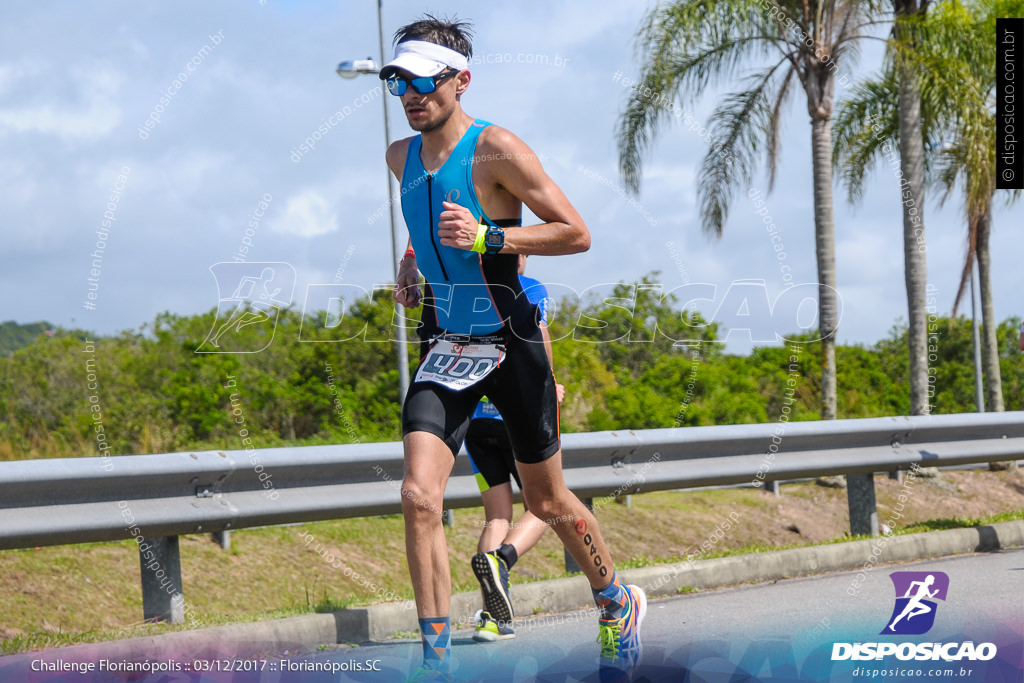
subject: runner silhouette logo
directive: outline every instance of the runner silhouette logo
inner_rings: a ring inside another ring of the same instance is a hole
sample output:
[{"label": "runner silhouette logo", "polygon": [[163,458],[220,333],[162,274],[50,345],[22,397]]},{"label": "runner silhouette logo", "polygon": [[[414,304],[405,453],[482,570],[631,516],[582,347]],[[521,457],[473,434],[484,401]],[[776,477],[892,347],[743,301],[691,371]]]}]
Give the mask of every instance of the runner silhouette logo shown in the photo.
[{"label": "runner silhouette logo", "polygon": [[893,572],[889,575],[893,582],[895,591],[895,605],[886,627],[880,634],[919,635],[928,632],[933,626],[937,608],[936,600],[945,601],[949,585],[949,576],[942,572]]},{"label": "runner silhouette logo", "polygon": [[267,348],[273,340],[280,313],[290,305],[295,283],[295,271],[291,264],[283,262],[220,262],[209,267],[217,282],[218,298],[217,315],[207,336],[197,349],[196,353],[257,353]]}]

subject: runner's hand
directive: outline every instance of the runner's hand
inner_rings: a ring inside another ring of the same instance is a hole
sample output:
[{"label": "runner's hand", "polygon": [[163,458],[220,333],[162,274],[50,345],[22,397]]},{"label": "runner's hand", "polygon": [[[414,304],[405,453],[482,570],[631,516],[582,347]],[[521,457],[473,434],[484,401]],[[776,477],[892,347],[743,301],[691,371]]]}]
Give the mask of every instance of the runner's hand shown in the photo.
[{"label": "runner's hand", "polygon": [[479,222],[467,208],[455,203],[446,201],[442,203],[445,210],[440,215],[440,221],[438,225],[438,235],[442,245],[453,247],[465,250],[471,250],[477,237]]},{"label": "runner's hand", "polygon": [[557,401],[560,405],[563,401],[565,393],[565,389],[564,385],[556,383],[556,391]]},{"label": "runner's hand", "polygon": [[422,294],[419,284],[419,274],[414,256],[410,256],[403,259],[400,264],[398,275],[393,294],[393,299],[401,305],[407,308],[415,308],[419,306],[422,298]]}]

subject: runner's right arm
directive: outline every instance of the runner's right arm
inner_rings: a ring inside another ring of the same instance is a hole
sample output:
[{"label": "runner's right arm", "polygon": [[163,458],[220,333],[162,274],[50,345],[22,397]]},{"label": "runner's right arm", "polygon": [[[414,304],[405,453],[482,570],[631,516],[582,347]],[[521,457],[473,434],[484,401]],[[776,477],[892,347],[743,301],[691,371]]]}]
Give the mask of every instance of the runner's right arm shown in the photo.
[{"label": "runner's right arm", "polygon": [[[400,259],[393,298],[396,302],[407,308],[416,308],[421,304],[422,292],[419,285],[419,273],[416,263],[415,254]],[[389,167],[401,186],[402,170],[409,143],[409,137],[391,144],[386,153],[386,160]],[[412,249],[411,239],[407,244],[407,252]]]},{"label": "runner's right arm", "polygon": [[[416,262],[415,254],[411,254],[402,258],[400,262],[393,297],[396,302],[407,308],[415,308],[419,306],[422,298],[422,294],[419,283],[419,273]],[[411,240],[407,247],[407,251],[412,250]]]}]

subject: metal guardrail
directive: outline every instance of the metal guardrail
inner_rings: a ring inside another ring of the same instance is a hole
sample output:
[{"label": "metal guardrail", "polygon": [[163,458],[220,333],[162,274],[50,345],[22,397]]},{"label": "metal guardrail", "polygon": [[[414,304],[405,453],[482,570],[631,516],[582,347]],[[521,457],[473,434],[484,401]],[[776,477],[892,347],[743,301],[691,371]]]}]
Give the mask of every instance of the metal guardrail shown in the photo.
[{"label": "metal guardrail", "polygon": [[[162,567],[178,567],[177,535],[401,512],[402,444],[382,443],[125,456],[0,462],[0,549],[118,540],[140,535],[155,542]],[[562,435],[563,466],[567,483],[581,499],[714,485],[736,485],[838,474],[866,476],[850,487],[851,529],[878,532],[871,473],[897,471],[912,466],[945,466],[1013,460],[1024,458],[1024,412],[1007,412],[599,432]],[[458,457],[444,499],[447,508],[480,506],[479,492],[466,458]],[[145,618],[165,616],[180,622],[180,609],[146,590],[146,558],[142,558]],[[180,608],[180,577],[175,597]]]}]

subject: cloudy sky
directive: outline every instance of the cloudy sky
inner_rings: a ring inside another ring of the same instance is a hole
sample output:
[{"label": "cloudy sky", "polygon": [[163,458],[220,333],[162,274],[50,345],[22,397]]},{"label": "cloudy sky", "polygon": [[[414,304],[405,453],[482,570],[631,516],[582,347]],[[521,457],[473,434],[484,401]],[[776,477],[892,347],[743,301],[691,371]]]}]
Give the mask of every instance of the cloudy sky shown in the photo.
[{"label": "cloudy sky", "polygon": [[[4,2],[0,11],[0,194],[4,209],[1,320],[44,321],[108,333],[138,327],[163,311],[189,314],[211,310],[219,297],[210,265],[233,259],[251,223],[247,261],[288,262],[296,271],[294,301],[301,307],[308,284],[342,282],[368,288],[392,278],[380,90],[376,77],[338,78],[334,68],[341,59],[378,57],[376,2],[247,0],[218,2]],[[639,73],[631,39],[648,3],[595,2],[429,3],[396,0],[385,5],[384,26],[387,36],[422,12],[453,13],[476,24],[474,78],[462,105],[471,114],[508,127],[530,145],[585,218],[593,235],[593,248],[582,256],[531,259],[531,274],[566,290],[607,292],[609,283],[659,271],[665,291],[693,281],[716,285],[715,301],[700,304],[711,315],[734,281],[763,281],[772,300],[785,289],[771,240],[745,191],[737,195],[722,241],[709,241],[700,230],[694,179],[707,143],[680,124],[666,129],[645,166],[642,193],[631,202],[621,190],[613,131],[629,91],[612,77]],[[839,289],[843,304],[840,343],[874,343],[906,314],[900,204],[891,171],[878,166],[861,207],[851,208],[837,186],[835,215]],[[778,229],[795,282],[815,282],[810,139],[806,110],[797,97],[788,111],[779,180],[765,204]],[[927,205],[928,266],[940,313],[949,313],[963,253],[963,211],[955,198],[943,208]],[[993,271],[997,318],[1021,314],[1020,224],[1024,209],[999,207],[994,220]],[[692,109],[704,121],[728,84]],[[392,107],[392,135],[408,135],[409,129],[397,107]],[[875,69],[877,51],[867,50],[853,74]],[[733,333],[728,348],[739,353],[749,347],[749,336]],[[300,153],[299,146],[316,132],[315,148]],[[767,183],[762,172],[751,185],[763,191]],[[787,333],[805,321],[779,325]],[[751,318],[769,315],[752,307]]]}]

